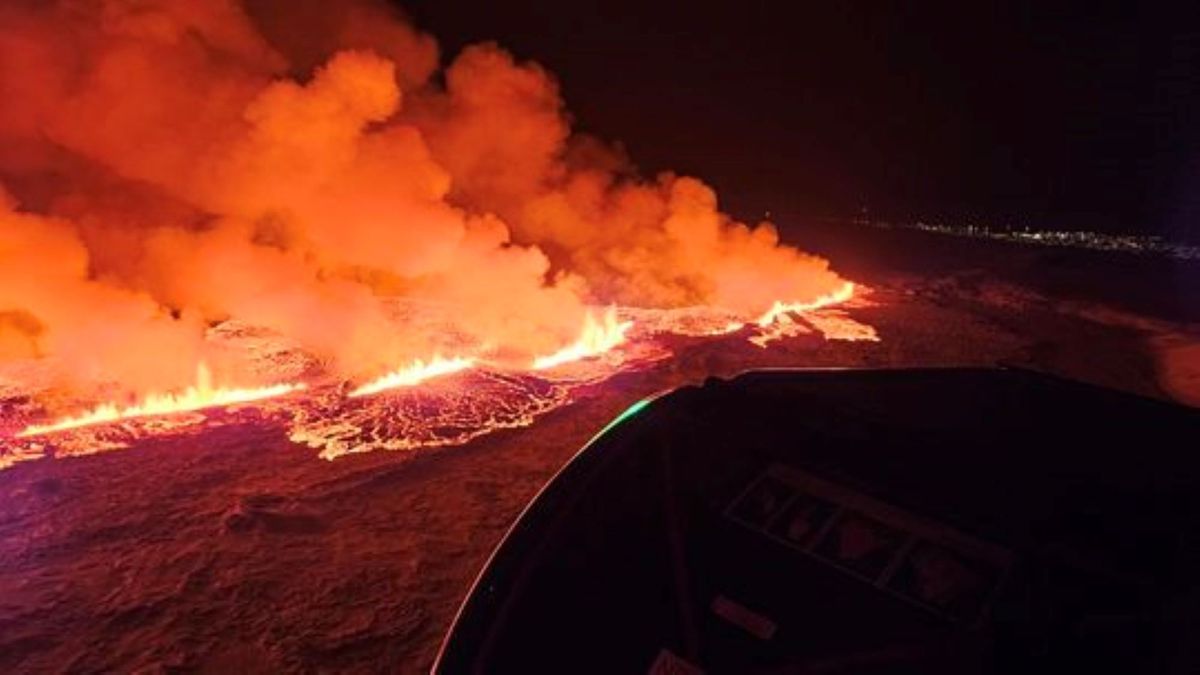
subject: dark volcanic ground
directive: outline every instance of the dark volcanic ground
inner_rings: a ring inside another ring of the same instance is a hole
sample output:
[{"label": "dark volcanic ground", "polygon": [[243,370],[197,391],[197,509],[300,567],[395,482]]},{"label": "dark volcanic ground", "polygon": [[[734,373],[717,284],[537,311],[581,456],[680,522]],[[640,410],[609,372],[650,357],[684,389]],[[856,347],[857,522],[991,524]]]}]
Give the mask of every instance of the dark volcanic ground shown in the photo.
[{"label": "dark volcanic ground", "polygon": [[[740,340],[677,340],[674,359],[586,388],[574,403],[545,415],[529,428],[497,432],[460,447],[349,456],[330,463],[289,442],[281,431],[247,425],[222,427],[187,442],[147,442],[136,448],[76,458],[27,462],[0,473],[0,672],[280,672],[416,672],[428,669],[442,635],[477,571],[524,504],[585,441],[622,409],[646,394],[755,366],[884,366],[1010,363],[1164,398],[1200,403],[1200,338],[1186,299],[1172,302],[1174,274],[1140,277],[1126,298],[1113,284],[1112,270],[1149,261],[1098,262],[1072,252],[979,247],[977,242],[941,242],[919,235],[856,233],[823,236],[817,244],[853,277],[875,287],[871,305],[850,310],[853,317],[876,328],[882,342],[828,342],[814,333],[760,350]],[[913,260],[936,254],[937,264],[923,271]],[[1140,296],[1159,300],[1135,313]]]}]

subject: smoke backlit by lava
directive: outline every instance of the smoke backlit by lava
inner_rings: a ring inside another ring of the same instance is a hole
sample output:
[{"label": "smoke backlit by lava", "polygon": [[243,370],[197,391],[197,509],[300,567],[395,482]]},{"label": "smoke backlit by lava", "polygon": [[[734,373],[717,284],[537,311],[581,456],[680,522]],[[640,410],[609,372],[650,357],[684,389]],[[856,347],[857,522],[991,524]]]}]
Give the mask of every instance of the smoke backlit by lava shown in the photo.
[{"label": "smoke backlit by lava", "polygon": [[[63,0],[9,3],[0,9],[0,239],[0,375],[15,380],[16,395],[47,406],[0,423],[14,457],[26,440],[82,427],[294,394],[337,399],[391,395],[469,372],[540,374],[622,350],[636,329],[636,312],[666,326],[690,307],[700,311],[676,328],[726,335],[748,327],[761,336],[802,314],[850,298],[856,290],[823,260],[780,242],[773,224],[742,224],[720,211],[715,192],[698,179],[667,173],[645,178],[619,148],[573,132],[556,79],[537,63],[519,61],[496,44],[468,45],[439,71],[438,45],[382,0],[306,4],[307,12],[288,12],[282,0]],[[303,372],[261,373],[259,355],[221,347],[210,338],[215,327],[238,326],[303,355]],[[49,372],[45,381],[20,380],[26,362]],[[194,380],[203,363],[221,378]],[[396,304],[432,310],[396,315]]]}]

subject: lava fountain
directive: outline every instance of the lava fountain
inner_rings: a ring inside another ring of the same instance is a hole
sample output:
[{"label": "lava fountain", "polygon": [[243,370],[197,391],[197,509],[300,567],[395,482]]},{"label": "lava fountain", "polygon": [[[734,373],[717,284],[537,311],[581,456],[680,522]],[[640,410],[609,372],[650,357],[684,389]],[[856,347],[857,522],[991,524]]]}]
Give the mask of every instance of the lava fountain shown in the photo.
[{"label": "lava fountain", "polygon": [[532,367],[536,370],[542,370],[605,353],[624,342],[626,333],[633,325],[633,321],[618,321],[615,308],[610,308],[604,313],[602,321],[597,321],[591,312],[586,314],[582,334],[577,341],[552,354],[535,358]]},{"label": "lava fountain", "polygon": [[217,407],[225,407],[269,399],[304,390],[306,386],[302,383],[288,383],[255,388],[230,388],[213,386],[211,374],[207,366],[201,362],[197,369],[196,384],[179,393],[151,394],[140,401],[128,406],[106,403],[78,415],[65,417],[46,424],[29,425],[15,435],[18,439],[141,417],[158,416],[194,411]]},{"label": "lava fountain", "polygon": [[[299,444],[318,447],[322,456],[463,442],[489,430],[525,424],[571,399],[576,389],[645,360],[670,356],[669,334],[724,341],[742,336],[759,346],[807,333],[827,339],[878,340],[874,330],[842,311],[863,293],[825,261],[782,242],[772,223],[741,223],[720,210],[715,192],[696,177],[640,174],[619,146],[574,133],[557,81],[539,64],[520,61],[494,43],[467,46],[441,69],[437,43],[384,2],[311,3],[308,26],[338,28],[296,41],[286,13],[257,12],[241,2],[78,0],[19,4],[0,10],[0,304],[0,467],[23,459],[125,447],[177,428],[153,420],[191,415],[201,432],[207,423],[250,423],[238,408],[251,402]],[[218,364],[229,382],[215,383],[205,363]],[[49,411],[80,410],[56,419]]]},{"label": "lava fountain", "polygon": [[412,387],[431,379],[461,371],[471,367],[476,363],[474,358],[458,357],[446,359],[436,355],[427,362],[418,358],[409,366],[391,372],[356,388],[347,395],[353,397],[368,396],[399,387]]}]

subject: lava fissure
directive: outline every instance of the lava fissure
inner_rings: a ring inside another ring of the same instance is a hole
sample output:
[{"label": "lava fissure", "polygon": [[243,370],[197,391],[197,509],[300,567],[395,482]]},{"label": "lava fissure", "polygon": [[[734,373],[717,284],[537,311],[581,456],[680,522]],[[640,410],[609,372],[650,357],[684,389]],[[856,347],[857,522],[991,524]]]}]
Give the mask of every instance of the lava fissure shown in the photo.
[{"label": "lava fissure", "polygon": [[[762,343],[800,333],[798,316],[840,303],[856,292],[825,260],[783,243],[771,222],[741,223],[721,210],[714,190],[696,178],[666,172],[647,178],[618,145],[574,132],[557,80],[542,67],[486,42],[441,59],[436,42],[383,0],[309,4],[299,13],[282,0],[61,0],[6,4],[0,14],[0,261],[0,396],[35,398],[42,407],[4,414],[4,458],[38,456],[30,443],[70,444],[63,435],[109,423],[292,397],[302,409],[317,387],[338,382],[336,410],[353,407],[346,400],[410,393],[444,378],[505,369],[578,384],[617,371],[643,316],[666,331],[721,339],[745,328]],[[875,340],[872,332],[844,317],[805,325],[824,336],[839,332]],[[105,399],[122,399],[47,422],[44,411]],[[425,435],[414,425],[376,444],[400,446]]]}]

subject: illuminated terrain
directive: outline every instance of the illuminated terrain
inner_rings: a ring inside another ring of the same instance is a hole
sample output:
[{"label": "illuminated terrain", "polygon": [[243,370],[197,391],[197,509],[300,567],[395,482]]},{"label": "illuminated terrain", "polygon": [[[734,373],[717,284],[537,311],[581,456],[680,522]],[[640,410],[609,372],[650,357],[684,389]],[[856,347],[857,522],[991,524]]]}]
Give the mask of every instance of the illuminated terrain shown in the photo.
[{"label": "illuminated terrain", "polygon": [[[1164,398],[1200,402],[1195,334],[1171,323],[1049,297],[1004,284],[977,284],[949,278],[879,282],[864,300],[796,317],[794,333],[756,347],[757,328],[725,332],[729,316],[692,310],[622,312],[635,323],[625,343],[597,359],[584,359],[560,370],[515,373],[477,367],[369,396],[349,397],[350,385],[314,382],[307,390],[242,406],[128,420],[42,436],[40,450],[20,439],[25,452],[56,455],[15,463],[0,476],[0,669],[10,672],[81,669],[125,671],[155,667],[218,671],[340,670],[417,672],[427,668],[460,600],[492,548],[530,497],[591,436],[629,404],[664,389],[756,367],[791,366],[824,367],[1011,363]],[[234,339],[263,358],[262,368],[288,381],[309,377],[311,360],[244,329],[227,326],[213,339]],[[872,327],[879,341],[828,340],[813,326],[832,317]],[[3,405],[14,428],[35,412],[10,396]],[[390,447],[403,451],[345,452]]]},{"label": "illuminated terrain", "polygon": [[[578,131],[555,73],[491,41],[449,51],[389,1],[295,2],[288,0],[61,0],[0,6],[0,449],[0,672],[415,672],[428,666],[458,603],[490,551],[532,495],[594,434],[625,408],[649,394],[761,367],[889,367],[1011,364],[1191,404],[1200,403],[1200,332],[1185,311],[1161,316],[1039,285],[1047,268],[1059,279],[1074,246],[1050,251],[1041,237],[947,237],[914,230],[838,230],[828,239],[801,217],[768,221],[732,212],[703,179],[669,170],[646,173],[620,142]],[[1117,300],[1153,274],[1115,274],[1089,258],[1079,289],[1118,279]],[[1156,282],[1142,296],[1178,309],[1180,292]],[[1145,246],[1144,269],[1165,275],[1161,250]],[[803,177],[788,172],[785,192],[804,195]],[[687,110],[652,110],[672,126]],[[723,95],[728,104],[755,111],[753,101]],[[1129,248],[1090,237],[1093,247]]]},{"label": "illuminated terrain", "polygon": [[[681,338],[746,340],[760,347],[783,337],[811,333],[833,340],[878,340],[873,328],[846,317],[840,304],[867,302],[865,288],[855,299],[849,284],[845,293],[804,305],[778,305],[760,318],[740,323],[728,314],[704,309],[604,311],[598,321],[590,312],[578,341],[522,367],[493,362],[479,356],[423,359],[355,387],[320,372],[296,375],[311,369],[312,358],[258,333],[250,343],[245,333],[221,325],[211,332],[211,339],[249,352],[258,369],[280,384],[251,388],[216,388],[207,369],[198,371],[198,383],[179,393],[154,394],[128,405],[104,403],[83,412],[22,425],[21,414],[0,420],[9,433],[0,452],[0,467],[44,456],[63,457],[126,448],[149,439],[166,439],[201,435],[211,428],[242,422],[283,430],[291,441],[313,449],[325,460],[347,454],[461,444],[493,431],[530,425],[537,417],[572,401],[575,390],[671,356],[670,342]],[[20,380],[14,376],[6,388],[7,400],[38,415],[36,400],[47,397],[43,391],[19,392]],[[26,375],[37,364],[18,364]]]}]

